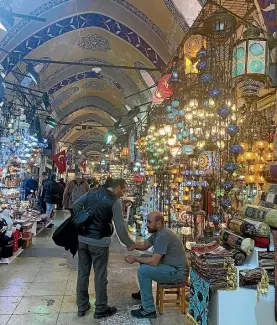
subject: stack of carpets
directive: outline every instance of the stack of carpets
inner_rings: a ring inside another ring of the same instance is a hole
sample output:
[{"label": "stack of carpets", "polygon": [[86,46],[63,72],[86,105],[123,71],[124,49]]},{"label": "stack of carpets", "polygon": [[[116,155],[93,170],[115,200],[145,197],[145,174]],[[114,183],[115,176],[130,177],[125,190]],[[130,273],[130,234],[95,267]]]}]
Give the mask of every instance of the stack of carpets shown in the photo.
[{"label": "stack of carpets", "polygon": [[219,289],[231,289],[235,290],[237,287],[237,272],[234,263],[233,253],[224,248],[214,241],[208,244],[197,244],[192,246],[191,253],[191,268],[197,272],[202,278],[209,282],[211,291],[214,292]]}]

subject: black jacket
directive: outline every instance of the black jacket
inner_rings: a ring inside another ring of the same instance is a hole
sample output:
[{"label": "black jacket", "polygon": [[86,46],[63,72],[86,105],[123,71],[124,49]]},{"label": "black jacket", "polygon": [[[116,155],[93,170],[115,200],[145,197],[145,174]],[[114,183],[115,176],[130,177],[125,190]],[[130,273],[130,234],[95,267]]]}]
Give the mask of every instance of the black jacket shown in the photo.
[{"label": "black jacket", "polygon": [[112,222],[113,214],[113,206],[117,198],[112,192],[107,189],[103,188],[99,188],[96,192],[94,189],[85,194],[73,204],[74,213],[77,213],[83,210],[86,210],[91,207],[94,207],[94,211],[88,222],[83,235],[94,239],[100,239],[104,237],[110,237],[113,233],[113,226]]},{"label": "black jacket", "polygon": [[48,180],[47,182],[46,180],[44,187],[43,186],[44,196],[44,201],[47,203],[56,204],[58,203],[59,195],[61,191],[61,190],[59,187],[57,182],[53,180]]}]

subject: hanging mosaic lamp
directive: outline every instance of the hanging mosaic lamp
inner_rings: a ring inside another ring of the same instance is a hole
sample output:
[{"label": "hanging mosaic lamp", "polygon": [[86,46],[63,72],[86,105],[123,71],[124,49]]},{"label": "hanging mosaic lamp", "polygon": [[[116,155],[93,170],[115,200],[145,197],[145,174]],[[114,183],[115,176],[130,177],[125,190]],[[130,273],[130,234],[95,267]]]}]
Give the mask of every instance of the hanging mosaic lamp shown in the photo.
[{"label": "hanging mosaic lamp", "polygon": [[175,108],[179,107],[180,103],[178,100],[173,100],[171,104],[173,108]]},{"label": "hanging mosaic lamp", "polygon": [[224,170],[231,174],[235,172],[238,168],[237,164],[236,164],[232,162],[227,162],[224,166]]},{"label": "hanging mosaic lamp", "polygon": [[230,110],[227,106],[223,105],[225,106],[222,106],[219,108],[217,114],[218,112],[218,115],[224,119],[226,119],[230,114]]},{"label": "hanging mosaic lamp", "polygon": [[231,136],[232,136],[236,135],[239,131],[240,130],[239,126],[238,126],[235,124],[229,124],[226,129],[227,133]]},{"label": "hanging mosaic lamp", "polygon": [[235,144],[230,147],[230,152],[231,152],[236,155],[238,155],[242,153],[243,153],[244,150],[242,146],[238,144]]}]

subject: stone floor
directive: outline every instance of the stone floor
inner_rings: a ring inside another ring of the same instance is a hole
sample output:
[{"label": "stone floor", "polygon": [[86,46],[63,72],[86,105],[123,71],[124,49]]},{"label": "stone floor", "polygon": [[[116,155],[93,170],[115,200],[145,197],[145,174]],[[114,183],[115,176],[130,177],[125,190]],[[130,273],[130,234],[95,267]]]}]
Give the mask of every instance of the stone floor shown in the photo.
[{"label": "stone floor", "polygon": [[[109,265],[109,304],[117,306],[119,311],[115,316],[99,321],[93,320],[93,309],[83,318],[77,318],[77,311],[75,291],[77,277],[77,258],[73,258],[61,248],[55,246],[51,238],[53,230],[47,229],[34,239],[32,248],[26,250],[9,265],[0,265],[0,325],[93,325],[129,325],[133,324],[146,325],[184,324],[184,316],[176,309],[166,310],[164,315],[159,317],[155,320],[135,320],[130,317],[130,311],[134,306],[134,302],[130,296],[132,292],[137,291],[136,265],[126,264],[123,259],[126,249],[121,246],[115,236],[111,250]],[[55,226],[59,225],[68,215],[64,212],[58,211],[55,221]],[[90,291],[92,305],[94,300],[93,271],[91,275]]]}]

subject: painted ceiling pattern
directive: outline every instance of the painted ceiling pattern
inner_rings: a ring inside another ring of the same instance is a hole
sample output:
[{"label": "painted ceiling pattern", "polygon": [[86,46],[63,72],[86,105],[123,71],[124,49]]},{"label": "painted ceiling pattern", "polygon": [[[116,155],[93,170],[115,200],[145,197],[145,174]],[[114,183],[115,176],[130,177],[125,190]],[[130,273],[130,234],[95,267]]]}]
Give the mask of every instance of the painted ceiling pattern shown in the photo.
[{"label": "painted ceiling pattern", "polygon": [[8,74],[18,62],[29,54],[35,49],[50,40],[69,32],[90,27],[97,27],[106,30],[136,47],[136,49],[148,58],[158,69],[162,69],[164,65],[163,60],[149,44],[131,29],[123,24],[111,18],[101,14],[91,13],[85,13],[87,14],[77,15],[63,19],[37,32],[22,42],[2,61],[2,65]]},{"label": "painted ceiling pattern", "polygon": [[119,83],[108,76],[92,71],[86,71],[88,72],[83,72],[76,75],[74,75],[66,79],[61,81],[50,89],[48,91],[49,95],[53,94],[64,87],[84,79],[89,79],[93,78],[98,79],[104,81],[114,87],[115,87],[121,91],[125,90],[122,87]]},{"label": "painted ceiling pattern", "polygon": [[111,48],[111,47],[108,40],[103,37],[103,36],[95,34],[89,34],[89,35],[81,37],[81,38],[78,43],[79,48],[83,49],[84,50],[97,51],[106,52],[112,49]]},{"label": "painted ceiling pattern", "polygon": [[91,81],[88,81],[84,83],[84,87],[82,87],[86,90],[90,90],[103,91],[106,89],[105,86],[97,81],[93,80],[89,80]]},{"label": "painted ceiling pattern", "polygon": [[75,94],[79,92],[79,87],[73,87],[66,90],[65,90],[55,98],[54,99],[51,103],[51,105],[55,107],[60,105],[63,102],[67,100]]}]

